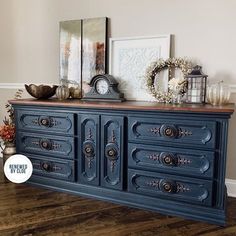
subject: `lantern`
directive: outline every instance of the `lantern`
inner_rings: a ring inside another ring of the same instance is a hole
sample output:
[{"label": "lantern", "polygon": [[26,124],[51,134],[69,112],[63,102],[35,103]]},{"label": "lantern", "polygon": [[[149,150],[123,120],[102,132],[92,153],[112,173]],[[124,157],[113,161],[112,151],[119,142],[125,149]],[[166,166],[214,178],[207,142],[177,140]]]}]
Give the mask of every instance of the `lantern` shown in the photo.
[{"label": "lantern", "polygon": [[202,67],[198,65],[196,65],[193,69],[190,74],[188,74],[185,78],[187,81],[187,85],[188,89],[186,93],[186,103],[205,103],[206,99],[206,91],[207,77],[209,77],[202,72]]}]

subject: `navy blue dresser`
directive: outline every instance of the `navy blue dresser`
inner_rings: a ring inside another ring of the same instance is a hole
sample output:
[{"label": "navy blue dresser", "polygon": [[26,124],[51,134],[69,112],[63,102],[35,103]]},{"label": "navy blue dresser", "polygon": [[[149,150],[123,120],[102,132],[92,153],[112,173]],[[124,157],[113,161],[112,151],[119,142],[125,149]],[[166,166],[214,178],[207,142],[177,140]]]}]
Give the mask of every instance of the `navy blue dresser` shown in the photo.
[{"label": "navy blue dresser", "polygon": [[151,210],[170,215],[175,215],[216,224],[224,225],[226,221],[226,207],[227,193],[225,185],[225,176],[227,147],[228,121],[234,110],[234,106],[215,107],[208,105],[176,105],[134,102],[114,103],[89,103],[74,100],[62,102],[55,100],[38,101],[34,100],[10,100],[14,107],[17,124],[17,152],[28,156],[32,161],[34,170],[29,182],[34,185],[109,201],[135,207]]}]

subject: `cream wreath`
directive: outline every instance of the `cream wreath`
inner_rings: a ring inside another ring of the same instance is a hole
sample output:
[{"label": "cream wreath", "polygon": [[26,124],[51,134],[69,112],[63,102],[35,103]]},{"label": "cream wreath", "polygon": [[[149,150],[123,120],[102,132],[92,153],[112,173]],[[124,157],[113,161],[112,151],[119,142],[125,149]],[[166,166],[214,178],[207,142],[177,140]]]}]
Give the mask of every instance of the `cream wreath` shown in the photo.
[{"label": "cream wreath", "polygon": [[156,98],[158,102],[160,102],[171,103],[173,94],[171,91],[165,92],[163,92],[158,89],[158,83],[156,87],[155,88],[154,82],[156,77],[160,71],[173,68],[177,69],[177,68],[181,70],[183,74],[184,77],[190,73],[192,69],[192,65],[190,61],[186,59],[180,58],[168,58],[167,60],[161,59],[158,60],[150,64],[147,69],[146,72],[145,76],[146,84],[148,91],[152,96]]}]

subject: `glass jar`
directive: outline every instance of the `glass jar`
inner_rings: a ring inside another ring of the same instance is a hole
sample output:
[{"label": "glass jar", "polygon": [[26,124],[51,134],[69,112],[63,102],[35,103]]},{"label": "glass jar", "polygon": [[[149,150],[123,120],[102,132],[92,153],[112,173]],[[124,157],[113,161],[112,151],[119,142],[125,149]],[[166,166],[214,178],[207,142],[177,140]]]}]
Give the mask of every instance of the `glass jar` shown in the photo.
[{"label": "glass jar", "polygon": [[219,82],[215,84],[211,84],[213,85],[208,86],[207,93],[207,100],[210,104],[215,105],[223,105],[229,103],[230,95],[231,93],[229,85],[226,84],[222,81]]}]

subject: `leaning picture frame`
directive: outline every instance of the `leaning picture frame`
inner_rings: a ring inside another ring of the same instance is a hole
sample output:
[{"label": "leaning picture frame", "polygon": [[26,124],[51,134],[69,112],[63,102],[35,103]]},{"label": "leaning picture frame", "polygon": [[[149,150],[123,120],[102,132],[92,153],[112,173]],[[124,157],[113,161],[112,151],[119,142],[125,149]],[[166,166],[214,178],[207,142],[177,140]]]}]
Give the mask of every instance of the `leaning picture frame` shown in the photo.
[{"label": "leaning picture frame", "polygon": [[[119,83],[119,90],[124,93],[127,100],[146,101],[155,101],[155,99],[151,96],[146,88],[145,79],[145,73],[147,68],[152,62],[156,61],[161,58],[166,59],[170,57],[171,35],[167,34],[168,35],[164,35],[141,37],[117,38],[110,38],[109,43],[109,73],[115,77]],[[168,70],[162,75],[166,80],[166,84],[162,86],[168,86]]]},{"label": "leaning picture frame", "polygon": [[81,90],[81,94],[87,93],[90,89],[89,85],[90,81],[95,75],[102,74],[106,74],[108,70],[108,19],[107,17],[99,17],[97,18],[90,18],[86,19],[76,20],[63,21],[59,22],[60,50],[60,83],[64,83]]},{"label": "leaning picture frame", "polygon": [[89,84],[92,78],[97,75],[102,75],[107,73],[107,59],[108,61],[107,55],[108,49],[107,45],[108,41],[108,17],[99,17],[97,18],[93,18],[83,19],[82,24],[82,87],[83,93],[89,92],[90,88]]},{"label": "leaning picture frame", "polygon": [[81,85],[81,68],[82,64],[81,53],[82,49],[81,47],[82,35],[81,31],[82,27],[82,20],[71,20],[67,21],[63,21],[59,22],[60,47],[60,81],[70,83]]}]

